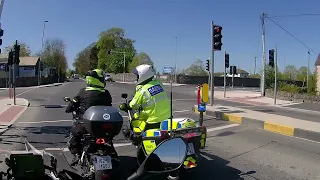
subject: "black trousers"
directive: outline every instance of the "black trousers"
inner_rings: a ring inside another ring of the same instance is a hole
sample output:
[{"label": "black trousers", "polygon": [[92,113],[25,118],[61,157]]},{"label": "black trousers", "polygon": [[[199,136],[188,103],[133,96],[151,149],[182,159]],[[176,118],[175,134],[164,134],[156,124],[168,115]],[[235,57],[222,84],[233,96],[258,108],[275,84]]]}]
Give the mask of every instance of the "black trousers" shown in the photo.
[{"label": "black trousers", "polygon": [[71,138],[69,141],[69,149],[72,154],[79,154],[80,156],[82,149],[81,144],[81,140],[83,137],[83,135],[87,133],[87,132],[83,124],[80,124],[74,123],[72,129],[71,128],[71,133],[72,137]]}]

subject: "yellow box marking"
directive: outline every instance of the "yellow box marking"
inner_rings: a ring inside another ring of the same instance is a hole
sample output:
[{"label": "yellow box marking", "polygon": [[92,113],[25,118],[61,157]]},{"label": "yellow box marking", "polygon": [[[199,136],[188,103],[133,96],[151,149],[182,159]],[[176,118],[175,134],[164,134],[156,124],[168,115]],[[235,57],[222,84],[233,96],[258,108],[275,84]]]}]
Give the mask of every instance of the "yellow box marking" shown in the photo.
[{"label": "yellow box marking", "polygon": [[223,120],[226,120],[240,124],[242,123],[242,117],[240,116],[235,115],[231,114],[224,113],[223,116]]},{"label": "yellow box marking", "polygon": [[264,122],[264,130],[265,130],[281,134],[287,135],[289,136],[293,136],[294,134],[294,129],[293,127],[285,126],[281,125],[268,122]]}]

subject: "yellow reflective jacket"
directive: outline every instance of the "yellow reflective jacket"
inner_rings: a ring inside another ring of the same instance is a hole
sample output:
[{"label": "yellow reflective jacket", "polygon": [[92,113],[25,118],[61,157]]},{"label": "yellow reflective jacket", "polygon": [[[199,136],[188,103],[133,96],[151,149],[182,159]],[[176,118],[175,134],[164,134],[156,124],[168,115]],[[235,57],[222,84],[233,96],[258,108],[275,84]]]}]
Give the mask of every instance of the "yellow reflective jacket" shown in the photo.
[{"label": "yellow reflective jacket", "polygon": [[170,118],[171,113],[170,112],[170,101],[167,95],[161,82],[157,80],[153,80],[144,85],[137,85],[135,95],[129,105],[132,109],[136,110],[140,110],[139,119],[143,120],[142,119],[151,124],[161,122],[166,119]]}]

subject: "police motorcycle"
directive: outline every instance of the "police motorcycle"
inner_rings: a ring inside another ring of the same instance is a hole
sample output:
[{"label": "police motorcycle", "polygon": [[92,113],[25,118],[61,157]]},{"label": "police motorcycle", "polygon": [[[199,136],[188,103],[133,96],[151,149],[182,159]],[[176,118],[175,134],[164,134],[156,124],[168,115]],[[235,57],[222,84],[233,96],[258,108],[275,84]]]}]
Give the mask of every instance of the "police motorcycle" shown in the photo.
[{"label": "police motorcycle", "polygon": [[[57,161],[55,157],[51,154],[47,152],[38,150],[34,147],[25,139],[24,143],[27,150],[19,151],[10,151],[0,150],[0,154],[4,154],[6,157],[4,161],[5,165],[9,168],[5,171],[0,171],[0,180],[74,180],[79,179],[79,180],[83,179],[83,177],[71,171],[63,169],[59,173],[57,170]],[[49,156],[50,165],[45,165],[44,160]]]},{"label": "police motorcycle", "polygon": [[[197,161],[200,153],[200,149],[205,148],[206,134],[207,131],[205,126],[199,126],[194,119],[186,118],[172,118],[162,121],[161,126],[157,129],[151,129],[145,130],[146,121],[142,121],[137,118],[139,113],[138,111],[128,110],[128,116],[131,133],[128,135],[128,128],[124,128],[123,131],[124,134],[127,139],[131,140],[132,144],[136,146],[137,150],[137,162],[139,166],[151,152],[162,142],[167,139],[171,137],[182,137],[186,141],[187,145],[187,154],[184,160],[183,165],[178,169],[170,174],[166,179],[173,180],[178,180],[180,175],[190,171],[197,167]],[[121,96],[125,101],[126,104],[129,105],[128,94],[122,94]],[[172,90],[171,92],[171,117],[172,117]]]},{"label": "police motorcycle", "polygon": [[[86,178],[79,175],[75,172],[63,169],[58,172],[57,169],[57,159],[51,154],[45,151],[39,151],[34,147],[25,139],[25,144],[26,150],[13,152],[8,151],[0,151],[0,152],[5,152],[5,155],[10,154],[9,157],[5,158],[5,163],[8,167],[7,171],[4,172],[0,171],[0,180],[86,180]],[[139,180],[144,178],[150,175],[157,175],[166,174],[176,170],[180,168],[186,156],[187,150],[187,146],[185,142],[182,138],[177,137],[168,139],[160,143],[146,158],[135,172],[126,179],[129,180]],[[46,155],[50,158],[50,166],[45,164],[44,162]]]},{"label": "police motorcycle", "polygon": [[[82,151],[80,159],[78,164],[83,171],[83,176],[89,179],[96,180],[102,180],[111,179],[114,177],[115,171],[119,164],[119,161],[117,155],[113,146],[113,138],[120,133],[123,122],[123,118],[117,109],[111,106],[92,106],[86,110],[81,119],[79,117],[79,110],[72,112],[73,116],[74,123],[82,123],[88,133],[84,135],[81,141],[82,147]],[[66,102],[70,102],[70,98],[65,96],[64,101]]]}]

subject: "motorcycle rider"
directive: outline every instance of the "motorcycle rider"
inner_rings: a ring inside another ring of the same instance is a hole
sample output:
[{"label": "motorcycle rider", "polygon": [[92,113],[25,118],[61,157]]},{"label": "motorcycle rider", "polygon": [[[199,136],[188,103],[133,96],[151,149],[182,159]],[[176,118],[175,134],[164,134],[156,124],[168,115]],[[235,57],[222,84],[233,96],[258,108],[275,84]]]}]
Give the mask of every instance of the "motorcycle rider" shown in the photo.
[{"label": "motorcycle rider", "polygon": [[[137,84],[135,94],[133,98],[128,105],[124,103],[120,105],[120,109],[126,111],[130,109],[139,110],[138,117],[135,117],[135,119],[146,121],[145,130],[150,129],[160,128],[160,125],[163,120],[169,119],[171,115],[170,108],[170,102],[164,89],[162,83],[158,80],[154,78],[155,74],[155,71],[151,65],[143,64],[138,66],[133,70],[133,74],[135,74],[137,79]],[[128,137],[130,134],[129,130],[124,130],[124,134]]]},{"label": "motorcycle rider", "polygon": [[[81,89],[78,93],[69,104],[66,109],[66,114],[75,111],[79,107],[78,112],[81,120],[82,116],[89,107],[94,106],[102,105],[103,106],[112,106],[112,98],[108,90],[104,89],[106,84],[105,79],[106,76],[103,70],[99,69],[95,69],[87,72],[86,77],[86,87]],[[87,132],[83,124],[78,123],[74,123],[74,124],[71,130],[72,137],[69,141],[69,148],[70,152],[74,155],[71,165],[75,165],[78,161],[82,151],[81,146],[81,139],[86,132]]]}]

